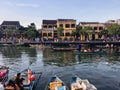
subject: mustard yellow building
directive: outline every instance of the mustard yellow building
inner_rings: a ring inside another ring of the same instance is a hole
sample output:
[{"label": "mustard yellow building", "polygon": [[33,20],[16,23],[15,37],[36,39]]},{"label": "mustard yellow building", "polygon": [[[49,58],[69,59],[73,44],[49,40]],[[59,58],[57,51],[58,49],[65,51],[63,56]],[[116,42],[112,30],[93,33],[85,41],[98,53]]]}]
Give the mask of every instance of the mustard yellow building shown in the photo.
[{"label": "mustard yellow building", "polygon": [[63,33],[62,36],[60,38],[63,40],[72,40],[75,38],[71,35],[72,33],[72,31],[76,31],[76,20],[72,19],[59,19],[55,20],[43,20],[42,23],[42,31],[41,29],[42,38],[48,40],[55,40],[53,39],[58,38],[57,35],[57,28],[59,27],[63,27],[64,31],[63,29]]},{"label": "mustard yellow building", "polygon": [[[105,25],[103,23],[95,22],[81,22],[77,25],[80,26],[82,29],[86,27],[90,27],[93,29],[91,30],[86,30],[88,31],[88,35],[87,36],[85,35],[80,34],[80,40],[92,40],[103,39],[104,37],[100,32],[105,29]],[[93,34],[93,32],[94,32],[94,33]]]},{"label": "mustard yellow building", "polygon": [[44,40],[54,40],[52,39],[57,38],[57,20],[43,20],[42,23],[42,27],[41,31],[42,37]]},{"label": "mustard yellow building", "polygon": [[75,38],[71,35],[73,31],[76,31],[76,20],[72,19],[58,19],[57,22],[57,27],[63,27],[64,31],[63,29],[63,36],[61,36],[61,39],[64,40],[73,40]]}]

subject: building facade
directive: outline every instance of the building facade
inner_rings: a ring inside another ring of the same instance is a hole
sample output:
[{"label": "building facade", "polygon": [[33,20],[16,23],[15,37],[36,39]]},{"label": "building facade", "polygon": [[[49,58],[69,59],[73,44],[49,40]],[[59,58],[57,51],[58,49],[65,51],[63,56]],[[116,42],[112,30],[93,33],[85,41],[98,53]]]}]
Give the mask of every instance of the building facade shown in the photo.
[{"label": "building facade", "polygon": [[43,39],[46,40],[52,40],[57,37],[57,21],[55,20],[44,20],[42,21],[42,25],[41,34]]},{"label": "building facade", "polygon": [[9,29],[10,30],[18,30],[21,26],[19,22],[20,21],[3,21],[1,25],[1,30],[3,30],[4,31]]},{"label": "building facade", "polygon": [[87,35],[80,34],[80,40],[92,40],[103,39],[104,37],[100,32],[105,29],[105,25],[103,23],[95,22],[81,22],[77,25],[81,27],[81,29],[84,29],[86,27],[91,27],[91,30],[87,30]]},{"label": "building facade", "polygon": [[14,36],[12,35],[16,34],[16,30],[19,30],[21,26],[19,22],[20,21],[3,21],[1,25],[0,30],[1,34],[7,36]]},{"label": "building facade", "polygon": [[58,27],[62,27],[63,28],[63,32],[62,36],[59,37],[63,40],[70,40],[71,38],[71,40],[75,37],[71,36],[72,31],[76,31],[76,20],[70,19],[58,19],[56,20],[43,20],[42,23],[42,31],[41,29],[42,38],[45,40],[53,40],[57,38],[58,38],[57,29]]},{"label": "building facade", "polygon": [[71,35],[74,30],[75,33],[76,29],[76,20],[72,19],[58,19],[57,22],[57,27],[63,27],[64,31],[63,29],[63,35],[61,37],[62,40],[73,40],[75,38]]}]

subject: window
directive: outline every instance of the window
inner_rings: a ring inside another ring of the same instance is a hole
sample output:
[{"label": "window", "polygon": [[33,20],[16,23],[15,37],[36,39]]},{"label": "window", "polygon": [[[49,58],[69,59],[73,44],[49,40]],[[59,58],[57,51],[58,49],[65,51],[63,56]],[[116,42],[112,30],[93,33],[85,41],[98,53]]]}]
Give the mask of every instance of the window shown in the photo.
[{"label": "window", "polygon": [[47,28],[47,26],[43,26],[43,28]]},{"label": "window", "polygon": [[2,29],[6,29],[6,26],[3,26]]},{"label": "window", "polygon": [[57,25],[53,26],[56,28],[57,28]]},{"label": "window", "polygon": [[47,36],[47,33],[43,33],[43,36]]},{"label": "window", "polygon": [[70,33],[66,33],[66,36],[70,36]]},{"label": "window", "polygon": [[103,27],[99,27],[99,30],[103,30]]},{"label": "window", "polygon": [[94,27],[94,30],[97,30],[97,27]]},{"label": "window", "polygon": [[60,24],[60,27],[63,27],[63,24]]},{"label": "window", "polygon": [[71,24],[71,28],[75,28],[75,24]]},{"label": "window", "polygon": [[48,36],[52,36],[52,33],[48,33]]},{"label": "window", "polygon": [[52,28],[51,24],[49,27],[48,25],[48,28]]},{"label": "window", "polygon": [[70,28],[70,24],[66,24],[65,26],[66,28]]}]

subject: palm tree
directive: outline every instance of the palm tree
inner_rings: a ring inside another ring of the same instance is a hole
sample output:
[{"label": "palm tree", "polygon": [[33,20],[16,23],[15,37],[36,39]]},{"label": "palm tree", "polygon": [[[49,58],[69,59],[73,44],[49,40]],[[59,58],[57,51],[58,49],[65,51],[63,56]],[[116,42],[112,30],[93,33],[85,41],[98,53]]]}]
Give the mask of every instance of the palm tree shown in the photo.
[{"label": "palm tree", "polygon": [[[93,29],[91,28],[93,27],[87,26],[83,28],[79,31],[79,34],[81,34],[83,39],[83,36],[85,36],[85,40],[88,40],[89,39],[89,35],[88,37],[89,33],[93,33]],[[91,29],[92,31],[90,31]]]}]

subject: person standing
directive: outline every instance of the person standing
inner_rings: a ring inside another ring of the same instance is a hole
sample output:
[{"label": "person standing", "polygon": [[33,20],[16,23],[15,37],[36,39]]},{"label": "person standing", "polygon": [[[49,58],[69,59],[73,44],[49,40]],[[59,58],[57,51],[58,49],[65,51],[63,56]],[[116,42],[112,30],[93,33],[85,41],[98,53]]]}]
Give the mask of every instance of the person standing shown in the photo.
[{"label": "person standing", "polygon": [[81,49],[81,44],[79,44],[78,46],[78,50],[80,53]]}]

